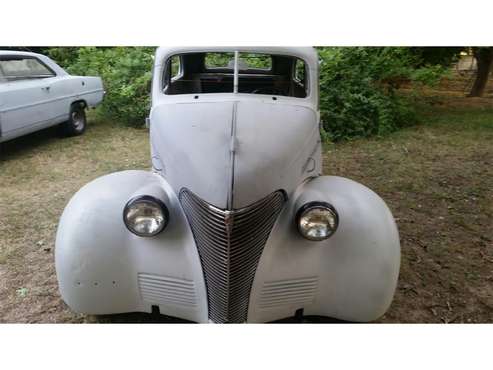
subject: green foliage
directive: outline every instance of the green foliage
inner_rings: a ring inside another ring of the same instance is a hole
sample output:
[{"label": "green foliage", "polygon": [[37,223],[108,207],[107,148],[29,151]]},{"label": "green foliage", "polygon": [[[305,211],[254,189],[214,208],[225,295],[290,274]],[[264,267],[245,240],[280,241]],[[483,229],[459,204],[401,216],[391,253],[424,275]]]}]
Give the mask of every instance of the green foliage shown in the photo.
[{"label": "green foliage", "polygon": [[58,48],[50,50],[50,55],[72,74],[101,76],[107,93],[100,110],[104,116],[131,126],[142,126],[150,108],[150,85],[154,48],[144,47],[120,47],[106,48],[85,47],[74,50],[64,50],[69,48]]},{"label": "green foliage", "polygon": [[411,47],[410,52],[414,54],[417,58],[418,63],[417,66],[434,65],[440,65],[444,67],[450,66],[454,61],[458,60],[461,52],[467,50],[467,47]]},{"label": "green foliage", "polygon": [[205,64],[206,68],[223,68],[227,67],[229,62],[233,59],[234,59],[234,53],[224,53],[214,52],[210,52],[205,54]]},{"label": "green foliage", "polygon": [[272,60],[270,56],[265,54],[251,53],[240,53],[240,58],[247,66],[249,68],[272,69]]},{"label": "green foliage", "polygon": [[[249,53],[242,52],[240,55],[240,61],[245,64],[249,68],[255,68],[270,69],[272,66],[272,61],[270,56],[266,54],[253,53]],[[228,52],[210,52],[205,54],[205,64],[207,68],[226,68],[230,62],[234,61],[234,53]]]},{"label": "green foliage", "polygon": [[383,135],[393,131],[403,126],[412,124],[416,121],[415,114],[405,98],[399,95],[396,90],[403,84],[411,82],[430,85],[436,83],[443,74],[444,68],[440,66],[428,66],[416,67],[420,62],[419,57],[408,48],[396,47],[340,47],[336,48],[320,48],[319,53],[321,61],[320,72],[320,105],[322,122],[326,135],[334,140],[375,135]]},{"label": "green foliage", "polygon": [[79,48],[75,47],[57,47],[55,48],[50,48],[44,51],[48,56],[54,60],[61,66],[65,68],[69,67],[77,62]]},{"label": "green foliage", "polygon": [[443,66],[438,64],[439,65],[427,65],[413,70],[410,75],[410,79],[416,84],[431,86],[436,86],[440,81],[444,77],[450,75],[450,70]]}]

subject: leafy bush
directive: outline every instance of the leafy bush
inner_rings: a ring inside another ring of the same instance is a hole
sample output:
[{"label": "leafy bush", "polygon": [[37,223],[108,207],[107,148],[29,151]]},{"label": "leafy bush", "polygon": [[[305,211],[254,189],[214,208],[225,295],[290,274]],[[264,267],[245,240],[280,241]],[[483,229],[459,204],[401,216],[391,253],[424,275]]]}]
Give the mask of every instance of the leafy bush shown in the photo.
[{"label": "leafy bush", "polygon": [[415,116],[410,104],[403,97],[396,94],[396,90],[404,83],[411,82],[426,84],[438,82],[445,68],[438,66],[425,66],[417,67],[420,62],[419,57],[408,48],[390,47],[377,48],[373,47],[338,47],[336,48],[319,48],[319,55],[321,60],[320,73],[320,105],[322,122],[326,135],[333,140],[337,140],[360,136],[382,135],[393,131],[401,127],[415,122]]},{"label": "leafy bush", "polygon": [[55,48],[49,48],[45,50],[40,50],[41,53],[46,53],[60,65],[66,69],[68,69],[73,64],[77,62],[79,48],[75,47],[57,47]]},{"label": "leafy bush", "polygon": [[48,53],[72,74],[91,75],[100,76],[103,80],[107,94],[101,107],[100,111],[104,116],[131,126],[142,126],[150,108],[150,90],[151,72],[155,48],[143,47],[120,47],[106,48],[85,47],[74,50],[64,50],[74,48],[53,48]]}]

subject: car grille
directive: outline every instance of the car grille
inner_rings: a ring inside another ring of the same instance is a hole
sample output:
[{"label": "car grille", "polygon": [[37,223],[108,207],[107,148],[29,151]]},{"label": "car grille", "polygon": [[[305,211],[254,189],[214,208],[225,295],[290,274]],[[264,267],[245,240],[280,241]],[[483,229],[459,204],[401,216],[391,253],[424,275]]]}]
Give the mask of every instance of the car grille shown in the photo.
[{"label": "car grille", "polygon": [[289,280],[284,280],[265,282],[261,291],[259,307],[266,309],[288,306],[301,306],[312,303],[315,298],[318,286],[318,278],[314,277],[310,277],[308,278],[304,278]]},{"label": "car grille", "polygon": [[187,308],[195,308],[197,304],[195,285],[193,281],[145,273],[138,273],[138,279],[139,287],[141,294],[143,300],[150,303],[157,304],[164,304],[184,307]]},{"label": "car grille", "polygon": [[207,288],[209,315],[210,320],[217,323],[229,323],[246,322],[247,316],[250,292],[253,280],[261,254],[275,222],[286,200],[285,193],[281,191],[274,192],[263,199],[247,207],[230,211],[217,208],[206,202],[187,189],[183,189],[180,193],[180,200],[191,227],[198,248]]}]

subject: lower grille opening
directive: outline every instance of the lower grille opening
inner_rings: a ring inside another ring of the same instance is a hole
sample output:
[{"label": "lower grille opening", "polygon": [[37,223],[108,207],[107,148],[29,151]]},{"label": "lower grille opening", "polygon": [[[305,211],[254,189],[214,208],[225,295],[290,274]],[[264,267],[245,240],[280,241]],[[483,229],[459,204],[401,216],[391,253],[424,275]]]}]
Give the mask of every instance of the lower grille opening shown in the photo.
[{"label": "lower grille opening", "polygon": [[307,277],[305,278],[265,282],[262,288],[260,298],[259,307],[263,309],[269,309],[290,306],[301,306],[312,303],[315,298],[318,287],[318,277]]},{"label": "lower grille opening", "polygon": [[138,282],[141,295],[144,301],[157,305],[161,304],[179,306],[186,308],[195,308],[197,304],[195,285],[193,281],[145,273],[138,273]]},{"label": "lower grille opening", "polygon": [[247,316],[250,292],[257,266],[264,247],[276,220],[286,200],[285,192],[277,191],[247,207],[231,211],[219,209],[209,204],[187,189],[183,189],[180,193],[180,200],[192,230],[197,246],[206,282],[210,320],[219,323],[235,323],[246,322]]}]

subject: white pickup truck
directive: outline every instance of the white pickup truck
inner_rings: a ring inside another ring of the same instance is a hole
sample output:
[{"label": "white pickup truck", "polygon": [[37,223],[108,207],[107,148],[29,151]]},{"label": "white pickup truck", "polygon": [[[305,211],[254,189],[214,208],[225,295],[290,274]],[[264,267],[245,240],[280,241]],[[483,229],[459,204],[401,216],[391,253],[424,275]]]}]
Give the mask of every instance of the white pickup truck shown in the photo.
[{"label": "white pickup truck", "polygon": [[100,77],[73,76],[69,74],[48,57],[35,53],[0,50],[0,143],[26,134],[52,126],[59,125],[66,136],[80,135],[85,131],[86,123],[85,108],[95,107],[102,102],[105,93],[102,81]]}]

